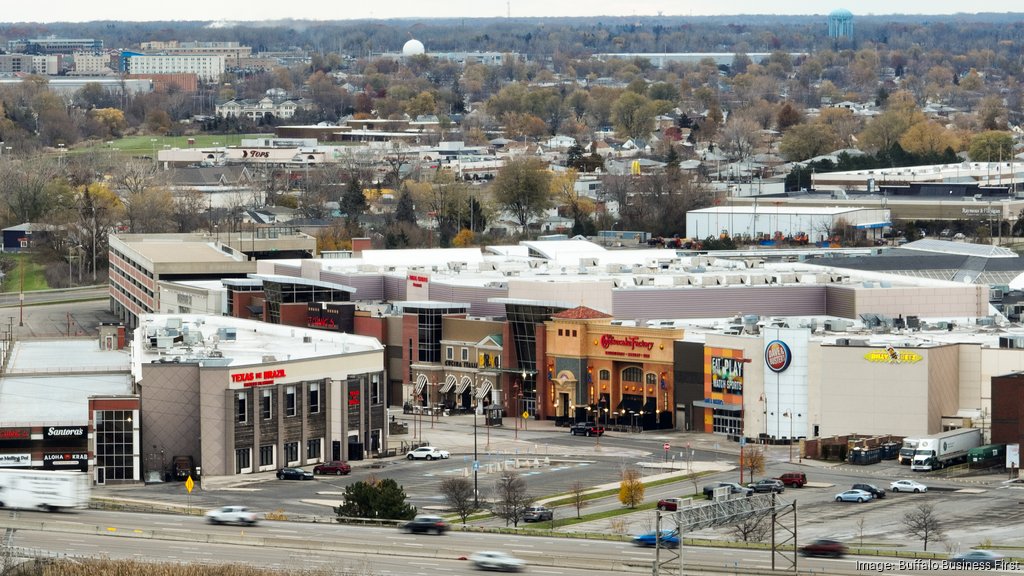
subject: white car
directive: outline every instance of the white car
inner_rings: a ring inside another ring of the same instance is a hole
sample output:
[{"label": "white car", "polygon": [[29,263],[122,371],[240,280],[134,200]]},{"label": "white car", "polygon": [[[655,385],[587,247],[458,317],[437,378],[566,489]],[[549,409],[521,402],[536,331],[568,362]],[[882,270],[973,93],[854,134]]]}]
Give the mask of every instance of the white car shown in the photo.
[{"label": "white car", "polygon": [[223,507],[208,511],[205,515],[208,522],[212,524],[230,523],[248,525],[253,525],[257,523],[257,515],[247,507],[243,506],[221,506]]},{"label": "white car", "polygon": [[407,460],[424,459],[429,460],[440,459],[448,459],[451,454],[447,451],[430,446],[423,446],[410,451],[406,455]]},{"label": "white car", "polygon": [[913,480],[905,479],[893,481],[890,485],[890,490],[893,492],[907,492],[920,493],[927,492],[928,488],[927,486]]},{"label": "white car", "polygon": [[468,557],[475,567],[485,570],[514,571],[521,571],[525,566],[527,562],[503,552],[497,551],[477,551]]}]

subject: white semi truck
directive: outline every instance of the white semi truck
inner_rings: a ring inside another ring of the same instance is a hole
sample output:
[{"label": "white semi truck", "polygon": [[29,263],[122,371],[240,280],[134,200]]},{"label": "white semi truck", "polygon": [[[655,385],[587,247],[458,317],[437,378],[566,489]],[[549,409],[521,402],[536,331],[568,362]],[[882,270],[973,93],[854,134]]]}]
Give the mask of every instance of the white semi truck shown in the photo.
[{"label": "white semi truck", "polygon": [[0,469],[0,508],[35,509],[51,511],[63,509],[86,508],[90,499],[91,481],[89,475],[83,472],[11,469]]},{"label": "white semi truck", "polygon": [[916,449],[911,466],[912,471],[928,471],[941,468],[967,460],[968,451],[982,445],[982,434],[980,429],[972,428],[961,428],[926,437],[921,438]]}]

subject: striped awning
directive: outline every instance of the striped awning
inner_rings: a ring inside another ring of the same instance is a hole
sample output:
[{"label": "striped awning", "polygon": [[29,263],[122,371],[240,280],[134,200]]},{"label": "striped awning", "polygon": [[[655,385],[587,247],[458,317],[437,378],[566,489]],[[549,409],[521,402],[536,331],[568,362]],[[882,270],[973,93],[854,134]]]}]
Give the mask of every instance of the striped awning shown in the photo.
[{"label": "striped awning", "polygon": [[415,389],[415,395],[421,395],[426,384],[426,380],[421,380],[416,382]]},{"label": "striped awning", "polygon": [[464,393],[466,389],[470,386],[471,382],[470,378],[463,378],[458,384],[456,391],[457,394],[461,394]]},{"label": "striped awning", "polygon": [[440,393],[443,394],[450,392],[454,387],[456,382],[454,377],[449,376],[439,390]]},{"label": "striped awning", "polygon": [[477,399],[481,399],[489,395],[492,387],[491,382],[485,381],[476,391],[475,395]]}]

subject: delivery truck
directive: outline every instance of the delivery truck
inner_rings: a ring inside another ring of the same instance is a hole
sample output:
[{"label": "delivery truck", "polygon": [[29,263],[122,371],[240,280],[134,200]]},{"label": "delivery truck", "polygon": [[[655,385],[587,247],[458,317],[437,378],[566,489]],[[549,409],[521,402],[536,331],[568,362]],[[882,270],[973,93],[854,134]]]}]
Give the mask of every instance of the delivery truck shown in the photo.
[{"label": "delivery truck", "polygon": [[920,439],[915,438],[905,438],[898,455],[898,460],[901,465],[909,465],[911,464]]},{"label": "delivery truck", "polygon": [[929,471],[966,461],[968,453],[971,449],[981,446],[982,442],[981,430],[974,428],[961,428],[926,437],[921,438],[915,453],[911,467],[912,471]]},{"label": "delivery truck", "polygon": [[64,509],[87,508],[90,498],[91,481],[88,473],[73,471],[45,470],[0,469],[0,508],[33,509],[51,511]]}]

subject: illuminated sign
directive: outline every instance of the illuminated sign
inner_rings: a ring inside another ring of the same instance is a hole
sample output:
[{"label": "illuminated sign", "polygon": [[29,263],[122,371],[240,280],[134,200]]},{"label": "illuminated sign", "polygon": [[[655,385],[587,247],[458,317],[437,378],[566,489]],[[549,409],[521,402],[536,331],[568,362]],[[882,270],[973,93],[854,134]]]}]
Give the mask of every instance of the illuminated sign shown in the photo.
[{"label": "illuminated sign", "polygon": [[89,458],[87,453],[74,453],[66,452],[64,453],[44,453],[43,458],[43,468],[50,468],[77,467],[82,469],[87,467]]},{"label": "illuminated sign", "polygon": [[360,402],[360,391],[357,389],[351,389],[348,393],[348,404],[350,407],[354,406],[358,406]]},{"label": "illuminated sign", "polygon": [[653,348],[654,342],[641,339],[639,336],[628,336],[618,337],[609,334],[601,335],[600,344],[602,348],[607,349],[612,346],[628,347],[632,350],[639,348],[649,351]]},{"label": "illuminated sign", "polygon": [[70,438],[85,438],[87,435],[87,427],[83,426],[51,426],[44,429],[43,434],[44,440],[49,440],[58,439],[62,440]]},{"label": "illuminated sign", "polygon": [[30,428],[4,428],[0,430],[0,440],[25,440],[30,439]]},{"label": "illuminated sign", "polygon": [[425,284],[429,282],[429,278],[427,276],[410,274],[408,277],[408,281],[411,282],[414,287],[421,287]]},{"label": "illuminated sign", "polygon": [[315,316],[307,316],[307,326],[315,328],[327,328],[334,329],[338,327],[334,319],[329,317]]},{"label": "illuminated sign", "polygon": [[711,386],[711,391],[716,392],[741,395],[743,390],[743,367],[744,363],[742,359],[719,357],[711,357],[711,364],[712,375]]},{"label": "illuminated sign", "polygon": [[286,377],[285,369],[273,369],[263,371],[247,372],[231,374],[231,383],[242,383],[244,387],[253,387],[258,386],[273,385],[276,379]]},{"label": "illuminated sign", "polygon": [[876,363],[883,363],[900,364],[907,363],[912,364],[920,361],[924,358],[919,354],[912,351],[905,351],[895,350],[892,346],[884,350],[873,350],[868,352],[864,355],[864,359],[869,362]]},{"label": "illuminated sign", "polygon": [[776,373],[780,373],[786,370],[792,362],[792,354],[789,346],[780,340],[773,340],[767,346],[764,354],[767,367],[772,371]]}]

